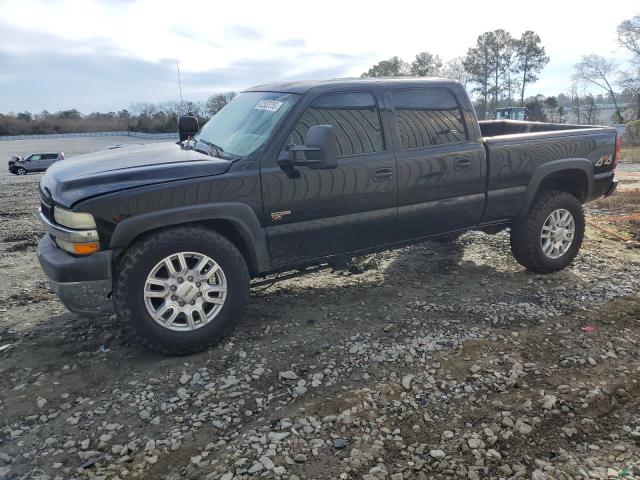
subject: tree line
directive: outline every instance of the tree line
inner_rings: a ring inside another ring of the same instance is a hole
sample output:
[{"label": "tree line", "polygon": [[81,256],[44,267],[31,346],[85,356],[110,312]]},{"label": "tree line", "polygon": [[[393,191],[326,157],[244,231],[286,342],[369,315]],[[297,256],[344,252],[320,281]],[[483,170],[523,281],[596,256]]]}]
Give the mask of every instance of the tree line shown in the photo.
[{"label": "tree line", "polygon": [[631,56],[631,61],[622,64],[616,60],[593,54],[584,55],[574,67],[569,93],[546,97],[539,95],[526,97],[526,88],[536,82],[549,60],[539,35],[532,31],[525,31],[518,39],[502,28],[483,33],[477,37],[475,45],[469,48],[464,56],[445,61],[437,54],[425,51],[418,53],[413,61],[409,63],[396,56],[379,62],[363,73],[363,77],[403,76],[407,75],[424,76],[437,76],[460,81],[475,97],[475,104],[480,118],[486,118],[496,108],[515,105],[526,107],[532,120],[564,122],[571,113],[578,123],[594,124],[600,121],[598,114],[604,103],[610,102],[613,106],[612,122],[640,121],[640,14],[620,23],[617,32],[617,44]]},{"label": "tree line", "polygon": [[524,106],[526,87],[538,80],[538,76],[549,60],[538,34],[532,31],[525,31],[518,39],[502,28],[478,35],[475,45],[469,48],[465,56],[451,59],[445,62],[439,55],[425,51],[417,54],[412,62],[408,63],[396,56],[378,63],[362,74],[363,77],[402,76],[406,75],[427,76],[438,76],[459,81],[466,87],[471,85],[471,92],[478,94],[480,101],[479,116],[485,119],[490,110],[495,110],[504,98],[510,107],[519,98],[519,105]]},{"label": "tree line", "polygon": [[202,102],[186,101],[182,102],[170,101],[159,103],[140,102],[131,104],[129,108],[114,112],[103,113],[99,112],[84,115],[75,109],[65,110],[53,113],[46,111],[35,114],[28,112],[0,114],[0,136],[13,135],[68,133],[78,133],[108,131],[125,131],[155,133],[167,133],[176,131],[178,118],[185,114],[192,114],[197,116],[202,123],[216,113],[236,96],[236,92],[217,93]]}]

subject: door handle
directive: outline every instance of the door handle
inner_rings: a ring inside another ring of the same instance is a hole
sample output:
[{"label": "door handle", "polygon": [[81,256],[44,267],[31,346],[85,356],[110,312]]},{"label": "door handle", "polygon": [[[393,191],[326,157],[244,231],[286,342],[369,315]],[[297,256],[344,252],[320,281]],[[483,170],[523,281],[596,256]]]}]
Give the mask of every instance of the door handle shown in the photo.
[{"label": "door handle", "polygon": [[455,161],[455,169],[458,170],[463,170],[468,168],[472,166],[472,162],[470,159],[462,158],[464,159],[459,159]]},{"label": "door handle", "polygon": [[393,177],[393,170],[390,168],[388,168],[384,167],[386,168],[381,168],[377,169],[372,172],[372,176],[374,181],[388,181],[392,179]]}]

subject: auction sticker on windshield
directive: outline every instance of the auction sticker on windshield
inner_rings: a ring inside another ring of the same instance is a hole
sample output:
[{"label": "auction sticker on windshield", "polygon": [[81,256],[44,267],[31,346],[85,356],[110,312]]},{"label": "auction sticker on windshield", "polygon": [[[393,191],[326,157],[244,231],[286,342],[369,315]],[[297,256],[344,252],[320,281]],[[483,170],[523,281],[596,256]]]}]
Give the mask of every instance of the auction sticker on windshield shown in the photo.
[{"label": "auction sticker on windshield", "polygon": [[283,103],[278,101],[272,100],[262,100],[257,103],[257,105],[253,108],[259,110],[264,110],[274,112],[278,110]]}]

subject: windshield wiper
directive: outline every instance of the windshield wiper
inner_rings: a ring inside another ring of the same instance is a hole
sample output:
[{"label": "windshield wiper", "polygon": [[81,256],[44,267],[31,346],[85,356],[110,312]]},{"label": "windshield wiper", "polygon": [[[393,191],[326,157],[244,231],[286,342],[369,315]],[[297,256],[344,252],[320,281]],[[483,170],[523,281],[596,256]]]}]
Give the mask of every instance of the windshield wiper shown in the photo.
[{"label": "windshield wiper", "polygon": [[[192,137],[182,142],[177,142],[183,149],[192,150],[214,157],[215,156],[220,156],[221,151],[212,144],[211,145],[207,142],[200,140],[195,141]],[[197,146],[198,142],[202,143],[211,148],[208,149],[204,149]]]},{"label": "windshield wiper", "polygon": [[197,141],[202,143],[206,145],[212,149],[215,154],[214,156],[221,158],[229,158],[229,155],[226,155],[224,149],[221,147],[211,142],[205,140],[199,139]]},{"label": "windshield wiper", "polygon": [[[191,138],[183,142],[178,142],[183,148],[198,151],[213,157],[217,157],[223,159],[233,161],[237,160],[239,157],[226,153],[223,148],[211,142],[197,138]],[[201,143],[209,147],[208,150],[203,149],[197,146],[198,143]]]}]

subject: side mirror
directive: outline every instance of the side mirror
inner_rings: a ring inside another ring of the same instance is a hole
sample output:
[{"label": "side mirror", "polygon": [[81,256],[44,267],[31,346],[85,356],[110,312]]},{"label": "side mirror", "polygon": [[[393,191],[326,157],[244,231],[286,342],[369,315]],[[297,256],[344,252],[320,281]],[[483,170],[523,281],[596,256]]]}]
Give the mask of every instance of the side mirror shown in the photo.
[{"label": "side mirror", "polygon": [[[331,125],[317,125],[311,127],[307,132],[305,141],[305,145],[295,145],[287,147],[279,159],[280,165],[284,167],[302,166],[306,166],[312,169],[333,169],[337,168],[337,158],[338,150],[337,139],[334,127]],[[302,152],[304,158],[299,160],[297,157],[298,152]]]},{"label": "side mirror", "polygon": [[183,116],[179,118],[178,124],[179,134],[179,139],[181,142],[195,135],[199,131],[198,121],[197,117],[193,116]]},{"label": "side mirror", "polygon": [[305,153],[307,160],[313,162],[308,166],[313,169],[332,169],[337,168],[337,154],[338,152],[337,139],[334,127],[331,125],[318,125],[310,128],[307,133],[305,141],[306,147],[314,148],[318,150],[311,150]]}]

